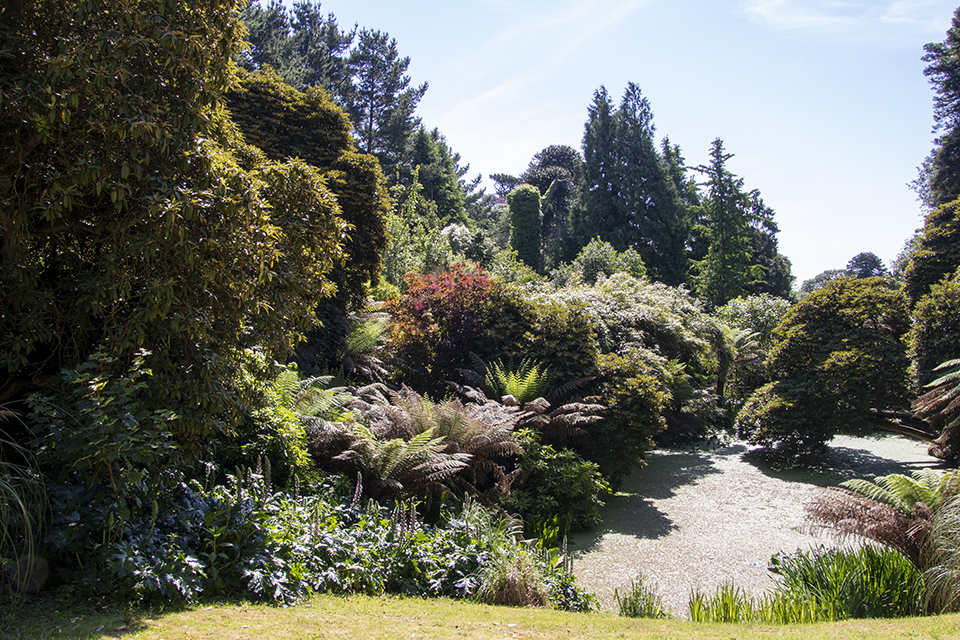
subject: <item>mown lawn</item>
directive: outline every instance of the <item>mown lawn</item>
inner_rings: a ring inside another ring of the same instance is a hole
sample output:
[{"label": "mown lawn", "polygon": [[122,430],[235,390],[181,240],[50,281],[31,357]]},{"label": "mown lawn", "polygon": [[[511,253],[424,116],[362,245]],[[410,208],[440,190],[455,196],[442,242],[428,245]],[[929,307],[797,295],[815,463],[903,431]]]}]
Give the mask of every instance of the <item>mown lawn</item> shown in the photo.
[{"label": "mown lawn", "polygon": [[946,640],[960,637],[960,615],[892,620],[866,620],[788,626],[713,624],[697,624],[685,621],[632,620],[607,614],[577,614],[554,611],[487,606],[448,600],[352,596],[348,597],[319,596],[291,608],[243,604],[203,605],[177,610],[139,610],[113,606],[99,607],[69,599],[48,598],[31,601],[0,617],[0,637],[17,639],[70,638],[86,639],[113,638],[162,640],[245,640],[355,638],[479,638],[592,638],[689,639],[722,640],[751,638],[839,640],[892,638]]}]

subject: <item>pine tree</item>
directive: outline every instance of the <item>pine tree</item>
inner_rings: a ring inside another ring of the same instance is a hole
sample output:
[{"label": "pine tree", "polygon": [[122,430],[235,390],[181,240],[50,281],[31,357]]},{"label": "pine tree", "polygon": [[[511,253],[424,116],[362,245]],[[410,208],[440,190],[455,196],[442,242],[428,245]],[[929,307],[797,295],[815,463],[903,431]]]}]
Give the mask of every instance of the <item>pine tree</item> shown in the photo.
[{"label": "pine tree", "polygon": [[386,175],[392,175],[401,160],[409,138],[421,123],[414,113],[428,87],[427,83],[411,88],[411,79],[407,72],[410,62],[410,57],[400,57],[396,41],[384,32],[364,29],[359,32],[358,44],[351,54],[348,63],[353,81],[341,96],[353,123],[360,151],[375,155],[379,160]]}]

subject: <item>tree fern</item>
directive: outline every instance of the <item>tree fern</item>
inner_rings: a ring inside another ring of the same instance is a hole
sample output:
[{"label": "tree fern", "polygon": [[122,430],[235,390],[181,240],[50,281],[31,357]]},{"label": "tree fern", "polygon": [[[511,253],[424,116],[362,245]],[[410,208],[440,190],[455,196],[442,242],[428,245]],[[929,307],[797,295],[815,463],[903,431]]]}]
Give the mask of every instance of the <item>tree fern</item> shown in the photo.
[{"label": "tree fern", "polygon": [[464,492],[474,495],[488,505],[508,494],[515,473],[508,473],[503,466],[503,459],[520,454],[520,448],[513,432],[518,416],[516,411],[505,411],[502,406],[491,403],[483,405],[463,405],[458,400],[436,403],[409,390],[393,394],[388,401],[377,402],[363,412],[363,418],[370,426],[372,432],[381,438],[392,437],[410,440],[425,432],[431,432],[444,443],[443,450],[450,454],[467,454],[470,462],[450,480]]},{"label": "tree fern", "polygon": [[923,388],[931,390],[915,400],[913,404],[913,411],[916,416],[925,419],[940,431],[940,435],[934,443],[934,447],[939,448],[940,452],[931,452],[943,458],[955,460],[960,454],[960,393],[960,358],[944,362],[933,370],[942,371],[942,375]]},{"label": "tree fern", "polygon": [[301,418],[315,417],[327,420],[339,420],[345,417],[341,409],[355,397],[342,387],[326,388],[333,380],[333,376],[320,376],[302,379],[295,368],[283,368],[273,381],[271,387],[278,404],[292,410]]},{"label": "tree fern", "polygon": [[442,489],[442,483],[466,466],[470,458],[468,454],[444,452],[445,445],[443,438],[435,437],[432,430],[427,430],[408,441],[398,438],[380,441],[365,425],[358,423],[353,426],[356,440],[348,450],[339,455],[338,459],[355,464],[362,475],[364,489],[372,498],[386,498],[397,497],[401,492],[419,495],[425,495]]},{"label": "tree fern", "polygon": [[925,569],[928,552],[927,543],[931,520],[948,499],[960,492],[960,476],[955,471],[942,476],[931,470],[914,471],[912,477],[898,474],[880,477],[873,481],[855,479],[844,482],[840,487],[823,491],[807,506],[807,515],[813,526],[831,529],[840,536],[856,536],[872,540],[898,550],[920,569]]},{"label": "tree fern", "polygon": [[390,331],[391,322],[388,316],[374,316],[360,320],[355,320],[346,338],[347,347],[343,360],[343,368],[346,376],[364,378],[370,380],[381,380],[388,375],[377,355],[385,342]]},{"label": "tree fern", "polygon": [[928,469],[913,472],[913,477],[897,474],[879,477],[872,481],[861,479],[853,479],[843,482],[840,486],[879,503],[890,505],[904,515],[912,515],[917,505],[922,503],[931,509],[936,509],[945,497],[940,490],[949,490],[954,486],[953,474],[940,475],[935,471]]}]

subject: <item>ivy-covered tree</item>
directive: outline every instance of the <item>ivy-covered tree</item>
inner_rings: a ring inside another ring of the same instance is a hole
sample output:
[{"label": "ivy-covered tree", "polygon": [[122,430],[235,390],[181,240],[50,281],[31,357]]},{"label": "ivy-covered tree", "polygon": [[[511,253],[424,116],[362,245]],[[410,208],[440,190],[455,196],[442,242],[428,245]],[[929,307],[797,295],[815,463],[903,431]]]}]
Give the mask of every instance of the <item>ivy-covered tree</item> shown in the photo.
[{"label": "ivy-covered tree", "polygon": [[316,303],[333,292],[328,273],[342,256],[341,244],[346,228],[337,199],[318,169],[300,160],[274,161],[243,141],[224,107],[224,94],[235,79],[231,60],[239,50],[241,29],[233,1],[191,4],[166,0],[84,3],[55,0],[27,0],[0,11],[0,78],[4,87],[0,129],[5,156],[0,163],[0,228],[4,242],[0,262],[0,367],[3,371],[0,399],[49,382],[47,376],[106,353],[124,371],[145,349],[152,374],[141,397],[147,409],[172,411],[172,430],[182,453],[194,452],[211,433],[225,430],[252,399],[237,382],[243,347],[260,344],[270,356],[283,357],[313,323]]},{"label": "ivy-covered tree", "polygon": [[798,455],[818,451],[838,431],[868,428],[877,410],[907,406],[908,359],[902,339],[910,326],[902,291],[885,278],[840,278],[810,294],[790,309],[773,333],[775,344],[766,362],[773,381],[751,394],[736,420],[740,435],[754,443],[779,450],[786,455]]},{"label": "ivy-covered tree", "polygon": [[543,200],[542,205],[543,218],[542,229],[545,269],[550,269],[558,267],[568,255],[570,215],[582,183],[583,169],[583,159],[578,151],[568,146],[560,145],[552,145],[537,153],[531,161],[527,169],[520,177],[520,182],[533,185],[537,187]]},{"label": "ivy-covered tree", "polygon": [[511,248],[516,251],[519,259],[536,271],[540,271],[542,263],[541,240],[542,215],[540,204],[540,192],[535,186],[523,184],[516,188],[508,197],[511,223],[510,244]]}]

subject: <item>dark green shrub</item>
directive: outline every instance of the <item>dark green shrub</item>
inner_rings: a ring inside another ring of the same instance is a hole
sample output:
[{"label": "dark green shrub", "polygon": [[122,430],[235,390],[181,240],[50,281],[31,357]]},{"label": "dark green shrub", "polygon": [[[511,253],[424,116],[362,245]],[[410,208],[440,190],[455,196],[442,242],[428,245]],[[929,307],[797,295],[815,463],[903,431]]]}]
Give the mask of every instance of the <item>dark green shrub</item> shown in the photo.
[{"label": "dark green shrub", "polygon": [[932,381],[935,376],[932,370],[946,360],[960,358],[960,269],[951,276],[929,286],[929,293],[916,302],[912,312],[912,323],[909,335],[911,371],[917,390]]},{"label": "dark green shrub", "polygon": [[61,383],[55,395],[36,394],[28,400],[31,411],[29,422],[36,438],[38,463],[49,478],[107,487],[115,497],[121,498],[144,483],[154,483],[166,470],[183,464],[182,453],[173,433],[173,423],[177,418],[175,411],[156,409],[152,404],[148,382],[153,372],[146,366],[151,353],[140,350],[127,368],[117,359],[98,352],[77,367],[61,372]]},{"label": "dark green shrub", "polygon": [[741,437],[791,456],[818,451],[837,431],[869,428],[872,411],[907,405],[907,356],[902,339],[909,325],[903,293],[883,278],[840,278],[807,296],[787,313],[773,335],[776,342],[766,362],[774,381],[760,388],[750,396],[737,418],[737,428]]},{"label": "dark green shrub", "polygon": [[520,476],[513,484],[509,501],[504,507],[511,511],[517,511],[523,520],[526,534],[543,539],[546,533],[551,539],[547,544],[563,538],[570,532],[590,527],[601,522],[600,509],[603,505],[603,498],[611,493],[609,485],[603,478],[596,463],[590,462],[568,449],[556,449],[550,445],[541,444],[539,434],[527,428],[518,434],[523,451],[520,461]]},{"label": "dark green shrub", "polygon": [[608,407],[601,420],[586,427],[587,435],[577,441],[576,450],[587,459],[597,462],[601,471],[614,490],[633,469],[642,464],[646,453],[654,447],[653,438],[666,428],[664,413],[670,401],[670,394],[647,353],[635,348],[626,351],[623,355],[607,354],[600,357],[597,383],[600,395]]},{"label": "dark green shrub", "polygon": [[924,226],[917,238],[904,275],[904,289],[911,306],[915,305],[930,292],[932,287],[955,272],[960,266],[960,200],[956,200],[937,208],[927,214]]}]

